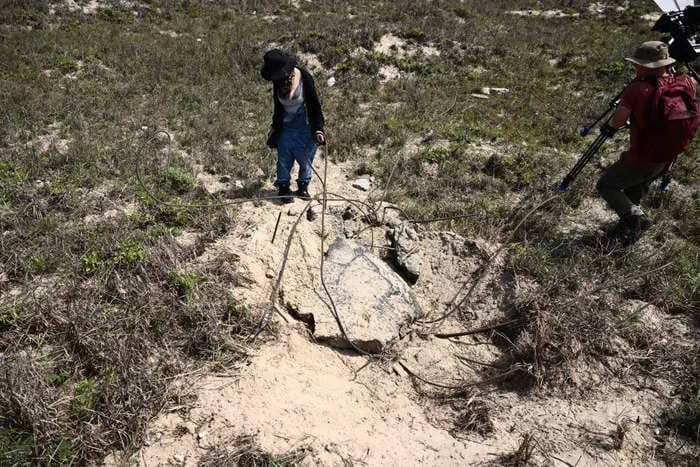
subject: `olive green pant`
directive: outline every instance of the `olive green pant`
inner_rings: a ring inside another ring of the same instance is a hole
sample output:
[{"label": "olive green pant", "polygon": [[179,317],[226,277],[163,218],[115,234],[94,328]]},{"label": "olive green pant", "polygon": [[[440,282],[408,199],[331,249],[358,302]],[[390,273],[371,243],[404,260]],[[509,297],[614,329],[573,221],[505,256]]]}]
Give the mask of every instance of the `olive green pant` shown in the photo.
[{"label": "olive green pant", "polygon": [[626,165],[620,159],[606,169],[596,185],[599,193],[611,209],[615,211],[621,219],[634,215],[644,215],[639,205],[642,197],[648,192],[651,182],[663,174],[668,164],[665,163],[641,166]]}]

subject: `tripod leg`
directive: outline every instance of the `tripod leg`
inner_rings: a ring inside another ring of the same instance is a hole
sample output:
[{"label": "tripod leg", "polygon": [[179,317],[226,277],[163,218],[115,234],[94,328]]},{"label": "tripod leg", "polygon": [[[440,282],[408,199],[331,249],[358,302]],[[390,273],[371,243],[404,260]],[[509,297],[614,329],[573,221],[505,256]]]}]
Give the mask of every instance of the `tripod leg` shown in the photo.
[{"label": "tripod leg", "polygon": [[574,179],[583,169],[597,152],[607,139],[608,137],[601,134],[596,139],[589,147],[569,173],[569,176],[573,176]]},{"label": "tripod leg", "polygon": [[559,191],[565,191],[571,183],[575,180],[578,175],[598,151],[600,148],[609,137],[608,135],[601,133],[586,150],[570,171],[564,178],[559,187]]}]

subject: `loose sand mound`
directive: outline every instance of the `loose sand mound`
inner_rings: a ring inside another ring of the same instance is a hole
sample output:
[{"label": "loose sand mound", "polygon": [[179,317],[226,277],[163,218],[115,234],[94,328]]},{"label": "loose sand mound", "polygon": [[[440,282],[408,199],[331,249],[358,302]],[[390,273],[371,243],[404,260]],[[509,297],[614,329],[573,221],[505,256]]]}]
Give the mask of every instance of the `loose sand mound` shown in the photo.
[{"label": "loose sand mound", "polygon": [[[582,364],[579,376],[581,391],[569,398],[533,396],[469,385],[487,380],[504,351],[485,334],[443,340],[429,334],[437,325],[407,327],[379,360],[338,350],[315,342],[307,327],[284,312],[285,296],[317,301],[320,309],[327,297],[318,296],[321,224],[320,215],[310,222],[302,212],[304,204],[298,199],[291,206],[268,202],[242,207],[234,231],[211,246],[196,262],[224,254],[237,256],[241,285],[234,290],[238,299],[261,316],[268,312],[280,331],[273,343],[264,344],[239,374],[183,378],[178,385],[189,387],[197,401],[164,412],[148,429],[147,444],[131,460],[141,465],[196,465],[212,451],[236,451],[235,440],[251,435],[262,450],[274,454],[303,452],[303,465],[480,465],[507,462],[527,435],[531,441],[532,459],[557,465],[646,465],[658,462],[654,456],[656,419],[671,398],[671,388],[650,390],[606,383],[605,368]],[[498,245],[445,232],[422,232],[421,247],[427,258],[427,265],[414,289],[421,306],[434,318],[445,312],[473,279],[480,266],[497,251]],[[330,164],[328,187],[334,194],[324,230],[329,240],[342,232],[347,199],[361,196],[352,186],[348,166]],[[464,312],[473,317],[476,327],[502,315],[496,288],[477,287]],[[367,228],[357,240],[381,252],[384,227]],[[278,313],[269,313],[289,237],[294,228],[281,285]],[[465,387],[458,392],[420,382],[405,370],[439,385]],[[442,331],[464,329],[451,318],[438,324]],[[499,280],[488,272],[485,283]],[[319,157],[315,164],[321,172],[323,160]],[[597,390],[588,392],[594,379]],[[117,463],[118,456],[110,458],[107,463]],[[319,182],[311,186],[320,191]]]}]

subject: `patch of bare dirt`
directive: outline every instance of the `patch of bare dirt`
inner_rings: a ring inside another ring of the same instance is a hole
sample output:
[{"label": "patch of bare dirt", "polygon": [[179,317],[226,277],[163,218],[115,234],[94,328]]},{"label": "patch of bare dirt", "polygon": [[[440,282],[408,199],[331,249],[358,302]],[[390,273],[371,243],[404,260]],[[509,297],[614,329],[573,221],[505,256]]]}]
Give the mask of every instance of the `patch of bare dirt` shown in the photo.
[{"label": "patch of bare dirt", "polygon": [[[210,377],[198,383],[198,405],[185,417],[173,414],[163,418],[151,429],[164,433],[161,441],[141,451],[147,464],[166,464],[178,455],[185,458],[185,465],[194,465],[203,452],[238,433],[254,434],[262,449],[275,453],[287,452],[302,446],[310,447],[311,453],[304,461],[304,465],[343,465],[348,461],[353,463],[407,465],[418,463],[457,465],[472,459],[487,460],[486,448],[477,443],[456,440],[446,432],[431,425],[420,405],[409,397],[410,381],[374,367],[355,373],[363,363],[363,358],[345,356],[313,343],[299,329],[287,328],[282,334],[278,342],[264,350],[235,382]],[[176,439],[171,434],[178,426],[188,424],[195,427],[194,431]]]},{"label": "patch of bare dirt", "polygon": [[[515,287],[514,294],[532,294],[538,286],[523,280],[515,284],[501,284],[499,244],[443,232],[423,231],[419,244],[427,261],[414,290],[430,322],[444,314],[478,281],[464,307],[443,321],[418,323],[406,327],[381,358],[371,359],[316,343],[305,325],[294,320],[281,305],[271,316],[280,332],[273,343],[265,344],[237,374],[215,374],[186,378],[178,383],[191,388],[195,402],[165,410],[148,428],[147,443],[130,461],[140,465],[195,465],[215,450],[234,449],[229,440],[252,436],[261,450],[276,454],[304,451],[303,465],[481,465],[501,462],[517,450],[525,436],[532,448],[532,461],[555,465],[661,465],[655,454],[658,417],[669,404],[673,393],[660,382],[637,387],[611,383],[602,364],[581,362],[573,373],[575,395],[526,395],[485,384],[507,369],[503,366],[505,348],[493,338],[497,330],[441,339],[436,334],[485,326],[506,316],[502,287]],[[314,294],[319,285],[321,219],[318,201],[310,203],[317,216],[305,217],[303,201],[283,206],[271,200],[241,206],[235,228],[193,261],[204,263],[222,255],[235,256],[239,286],[233,290],[236,299],[260,316],[268,312],[287,244],[291,242],[282,284],[280,305],[292,300],[313,309],[323,309],[325,297]],[[354,221],[357,240],[379,253],[386,247],[383,225],[372,228],[362,221],[363,200],[352,203],[347,200],[368,195],[351,188],[352,168],[349,164],[329,164],[328,187],[331,200],[324,229],[328,239],[347,231],[346,222]],[[668,329],[669,317],[640,301],[624,304],[631,321],[641,320],[646,329]],[[109,466],[121,462],[117,454],[106,460]],[[324,161],[318,156],[314,165],[321,173]],[[317,179],[311,185],[312,195],[319,192]],[[682,337],[684,324],[677,322],[677,334]],[[593,211],[595,206],[584,203],[582,210]]]},{"label": "patch of bare dirt", "polygon": [[581,16],[577,13],[566,13],[561,10],[512,10],[507,13],[517,16],[532,17],[542,17],[547,19],[556,18],[576,17]]},{"label": "patch of bare dirt", "polygon": [[423,45],[412,44],[399,37],[392,34],[386,34],[380,38],[379,42],[375,44],[374,51],[385,55],[394,56],[399,58],[412,57],[420,53],[425,56],[440,56],[441,52],[434,46],[429,44]]},{"label": "patch of bare dirt", "polygon": [[84,217],[83,220],[86,224],[93,224],[106,221],[117,221],[135,213],[137,209],[135,202],[129,202],[124,204],[115,204],[113,208],[107,209],[97,214],[90,214]]},{"label": "patch of bare dirt", "polygon": [[54,122],[48,126],[42,134],[37,136],[32,140],[27,143],[27,147],[36,151],[40,154],[43,154],[51,150],[54,150],[62,155],[66,154],[72,141],[68,139],[62,138],[62,124],[59,122]]},{"label": "patch of bare dirt", "polygon": [[[384,34],[373,48],[374,52],[398,58],[415,57],[419,55],[426,58],[435,57],[439,57],[441,54],[440,50],[433,45],[429,44],[414,44],[392,34]],[[378,75],[381,82],[385,82],[397,79],[405,75],[394,65],[382,65],[379,70]],[[363,53],[367,51],[362,50]]]},{"label": "patch of bare dirt", "polygon": [[307,69],[313,73],[323,72],[327,73],[327,71],[316,54],[302,52],[297,55]]},{"label": "patch of bare dirt", "polygon": [[379,70],[378,74],[380,81],[385,82],[397,79],[401,76],[401,72],[396,66],[392,65],[382,65]]},{"label": "patch of bare dirt", "polygon": [[560,229],[562,233],[571,234],[580,234],[593,232],[601,226],[615,221],[617,217],[613,211],[609,209],[603,200],[599,198],[585,198],[576,211],[562,220]]},{"label": "patch of bare dirt", "polygon": [[61,0],[49,2],[49,13],[53,15],[57,13],[57,9],[65,9],[71,12],[81,12],[82,14],[91,15],[97,13],[99,9],[110,8],[115,4],[124,9],[144,8],[148,8],[148,5],[139,2],[127,0],[120,0],[116,2],[112,1],[98,0],[87,0],[83,1],[69,0]]}]

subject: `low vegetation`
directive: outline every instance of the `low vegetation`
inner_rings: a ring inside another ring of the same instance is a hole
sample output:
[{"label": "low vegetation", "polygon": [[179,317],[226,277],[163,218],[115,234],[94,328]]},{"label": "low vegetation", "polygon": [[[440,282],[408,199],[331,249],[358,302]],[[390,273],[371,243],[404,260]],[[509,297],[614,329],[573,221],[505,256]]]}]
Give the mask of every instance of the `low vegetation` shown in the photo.
[{"label": "low vegetation", "polygon": [[[272,112],[268,86],[257,75],[263,52],[274,46],[317,56],[324,69],[314,71],[327,114],[330,158],[350,161],[390,186],[386,196],[414,219],[456,218],[431,226],[498,241],[512,241],[503,271],[505,284],[524,278],[539,285],[532,295],[501,297],[517,324],[503,332],[513,343],[502,363],[520,369],[502,384],[508,388],[571,387],[570,364],[605,360],[622,380],[634,373],[664,377],[683,390],[684,400],[669,416],[668,427],[698,442],[697,344],[693,350],[657,340],[638,310],[619,310],[614,299],[621,296],[650,302],[663,312],[700,319],[698,141],[678,164],[671,193],[650,196],[650,215],[658,224],[644,240],[628,250],[601,243],[592,223],[584,235],[568,235],[559,228],[565,218],[579,212],[585,198],[595,197],[596,162],[583,172],[572,191],[548,202],[552,189],[588,142],[577,137],[577,127],[594,118],[631,76],[622,58],[640,41],[656,38],[641,16],[654,10],[650,0],[612,1],[600,14],[585,1],[519,1],[518,9],[558,9],[578,16],[555,18],[511,15],[512,1],[379,2],[367,1],[272,2],[104,1],[93,11],[86,2],[0,1],[0,239],[0,465],[95,463],[113,450],[130,451],[141,444],[147,419],[178,397],[169,384],[178,374],[205,366],[233,367],[246,358],[243,341],[255,327],[255,316],[231,297],[237,283],[236,258],[217,258],[205,263],[193,260],[236,223],[236,211],[202,189],[195,173],[224,174],[241,181],[253,196],[274,170],[274,154],[263,145]],[[466,405],[452,396],[448,402],[463,415],[454,428],[489,433],[488,409],[479,401]],[[246,458],[244,465],[283,464],[250,444],[248,451],[211,453],[210,465]],[[387,33],[401,40],[412,53],[384,53],[374,48]],[[521,466],[531,457],[533,440],[528,437],[506,462]],[[395,67],[401,76],[382,82],[376,78],[384,67]],[[530,209],[545,202],[514,235],[512,230]],[[612,144],[601,155],[611,161],[620,145]],[[178,241],[184,231],[197,237],[191,245]],[[508,90],[477,98],[488,87]]]},{"label": "low vegetation", "polygon": [[216,467],[224,465],[233,465],[241,467],[280,467],[297,465],[301,463],[307,454],[305,448],[299,448],[292,452],[282,455],[275,455],[268,453],[256,446],[255,440],[250,437],[241,437],[229,441],[227,444],[228,448],[222,447],[211,450],[201,461],[198,465],[205,467]]}]

